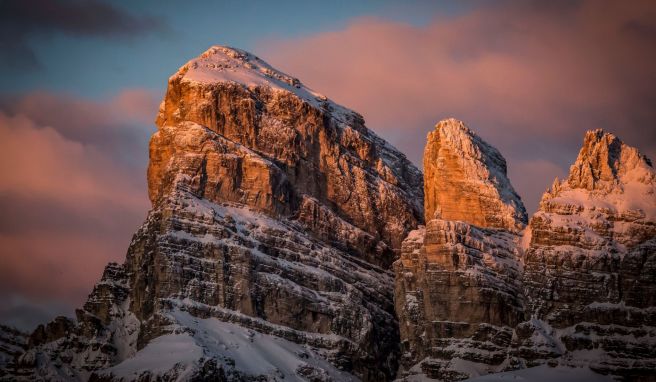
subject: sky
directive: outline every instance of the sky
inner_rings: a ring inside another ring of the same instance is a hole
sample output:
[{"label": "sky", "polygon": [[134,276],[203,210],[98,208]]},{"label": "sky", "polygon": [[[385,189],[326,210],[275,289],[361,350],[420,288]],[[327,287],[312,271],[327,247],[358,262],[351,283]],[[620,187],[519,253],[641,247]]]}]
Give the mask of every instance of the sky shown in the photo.
[{"label": "sky", "polygon": [[154,119],[169,76],[190,59],[216,44],[246,49],[336,101],[363,114],[369,126],[420,166],[426,135],[441,118],[457,117],[502,152],[508,162],[509,176],[530,213],[536,210],[541,195],[556,177],[564,177],[577,154],[586,130],[604,128],[656,160],[656,1],[398,1],[218,1],[0,0],[0,265],[0,321],[28,330],[60,314],[71,315],[84,301],[108,261],[122,262],[133,233],[141,224],[149,208],[145,178],[148,138],[155,130]]}]

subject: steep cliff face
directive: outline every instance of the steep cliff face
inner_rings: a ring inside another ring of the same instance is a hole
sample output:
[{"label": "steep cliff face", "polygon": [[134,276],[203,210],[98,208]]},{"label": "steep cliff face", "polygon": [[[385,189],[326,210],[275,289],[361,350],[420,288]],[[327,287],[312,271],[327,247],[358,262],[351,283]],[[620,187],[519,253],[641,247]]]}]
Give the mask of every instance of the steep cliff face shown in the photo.
[{"label": "steep cliff face", "polygon": [[19,374],[27,379],[92,379],[269,380],[349,380],[382,381],[392,379],[398,364],[398,328],[393,305],[393,275],[389,268],[406,234],[422,220],[422,174],[400,153],[366,128],[361,116],[338,105],[244,51],[215,46],[182,67],[171,79],[157,119],[159,130],[151,137],[148,185],[153,208],[132,241],[124,264],[109,264],[83,308],[77,311],[77,322],[67,321],[56,327],[41,328],[43,335],[19,360]]},{"label": "steep cliff face", "polygon": [[24,352],[28,342],[28,335],[16,329],[4,325],[0,325],[0,379],[8,372],[7,369],[11,370],[14,366],[13,364],[15,358]]},{"label": "steep cliff face", "polygon": [[395,264],[395,304],[400,323],[402,346],[402,375],[423,374],[428,377],[443,380],[456,380],[470,377],[473,364],[483,370],[504,362],[513,334],[513,328],[524,319],[524,307],[521,295],[521,273],[518,232],[526,223],[526,214],[522,203],[507,179],[505,160],[497,150],[484,142],[461,122],[452,119],[439,122],[430,134],[424,154],[426,227],[412,232],[404,242],[401,257]]},{"label": "steep cliff face", "polygon": [[[388,268],[407,233],[422,221],[422,175],[403,155],[365,127],[362,117],[304,86],[300,81],[273,68],[252,54],[232,48],[214,47],[185,65],[169,79],[169,86],[157,119],[160,129],[151,142],[151,160],[148,173],[149,195],[154,203],[170,189],[177,174],[182,173],[197,177],[194,192],[211,201],[232,201],[250,206],[267,214],[295,218],[319,236],[363,257],[369,262]],[[201,147],[192,161],[190,149],[173,147],[170,133],[164,130],[190,122],[203,126],[231,142],[247,149],[269,163],[256,163],[256,159],[227,158],[215,149],[208,152]],[[362,232],[353,235],[348,225],[358,227]],[[169,166],[172,160],[180,165]]]},{"label": "steep cliff face", "polygon": [[460,121],[453,119],[448,119],[438,123],[434,131],[429,133],[423,159],[425,178],[425,197],[424,206],[426,222],[435,219],[454,220],[461,221],[481,227],[496,228],[512,231],[519,231],[526,225],[527,215],[521,200],[508,180],[506,161],[498,150],[485,142]]},{"label": "steep cliff face", "polygon": [[[490,182],[488,174],[498,174],[499,156],[458,122],[443,120],[429,136],[425,154],[427,227],[411,232],[404,242],[401,258],[395,264],[395,304],[400,323],[402,350],[400,377],[412,380],[418,375],[443,381],[453,381],[484,374],[547,364],[551,366],[582,367],[628,380],[654,380],[656,369],[656,173],[647,158],[612,135],[599,130],[588,132],[579,155],[566,181],[557,181],[545,195],[527,230],[519,232],[525,222],[523,208],[507,209],[520,201],[500,195],[515,195],[511,188],[498,192],[493,185],[509,185],[506,177]],[[458,138],[451,138],[444,126],[455,126],[460,133]],[[468,156],[478,158],[468,166],[458,167]]]},{"label": "steep cliff face", "polygon": [[542,351],[553,356],[562,355],[562,362],[574,364],[588,364],[595,370],[634,377],[653,375],[656,366],[656,174],[649,160],[635,149],[626,145],[613,135],[598,130],[587,133],[577,160],[571,167],[569,177],[563,181],[556,180],[551,189],[542,197],[539,210],[531,219],[529,233],[530,243],[525,259],[524,286],[531,315],[549,325],[557,341]]}]

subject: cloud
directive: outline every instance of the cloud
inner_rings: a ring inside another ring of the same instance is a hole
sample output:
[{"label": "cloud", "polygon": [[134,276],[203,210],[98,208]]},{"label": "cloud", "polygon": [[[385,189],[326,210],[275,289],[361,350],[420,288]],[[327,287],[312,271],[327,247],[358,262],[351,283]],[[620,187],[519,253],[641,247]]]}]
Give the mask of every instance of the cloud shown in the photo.
[{"label": "cloud", "polygon": [[6,96],[0,102],[0,208],[3,212],[0,216],[0,295],[4,301],[13,300],[12,306],[0,311],[0,321],[20,321],[22,313],[28,314],[37,302],[50,301],[49,308],[41,311],[40,316],[70,313],[73,307],[80,306],[109,261],[122,261],[133,233],[142,221],[149,206],[145,182],[145,172],[148,137],[153,129],[148,121],[156,115],[157,107],[154,94],[136,89],[125,91],[104,101],[91,101],[55,93],[37,92],[10,98]]},{"label": "cloud", "polygon": [[576,156],[586,129],[604,128],[653,157],[656,152],[656,107],[656,65],[656,5],[649,1],[620,2],[602,1],[573,2],[514,2],[486,4],[451,18],[437,17],[423,27],[374,18],[357,19],[344,29],[301,38],[263,41],[257,51],[271,63],[297,76],[308,85],[363,114],[369,125],[420,164],[426,134],[438,120],[452,116],[463,120],[483,137],[501,150],[508,160],[513,182],[526,201],[528,210],[534,211],[540,194],[550,185],[557,168],[564,174]]},{"label": "cloud", "polygon": [[38,60],[28,42],[36,36],[43,37],[58,33],[71,36],[115,38],[126,39],[152,32],[161,32],[168,29],[162,20],[149,16],[137,16],[129,13],[120,8],[100,0],[83,1],[79,0],[34,0],[30,1],[12,0],[0,1],[0,46],[3,52],[0,64],[6,68],[21,69],[32,69],[39,66]]}]

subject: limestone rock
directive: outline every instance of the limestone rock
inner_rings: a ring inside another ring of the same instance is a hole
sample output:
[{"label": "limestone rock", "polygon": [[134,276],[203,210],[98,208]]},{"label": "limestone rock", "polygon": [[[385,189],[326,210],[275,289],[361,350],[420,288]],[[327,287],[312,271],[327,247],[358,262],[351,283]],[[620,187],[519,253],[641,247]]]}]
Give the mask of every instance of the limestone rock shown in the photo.
[{"label": "limestone rock", "polygon": [[481,227],[506,229],[517,232],[525,227],[527,220],[526,211],[519,197],[508,180],[506,162],[498,150],[485,142],[460,121],[453,119],[447,119],[438,123],[433,131],[429,133],[423,159],[425,176],[424,197],[425,222],[435,218],[447,220],[460,220]]},{"label": "limestone rock", "polygon": [[15,359],[25,351],[28,343],[28,335],[14,328],[3,325],[0,325],[0,379],[2,379],[4,375],[9,374],[11,370],[15,368]]},{"label": "limestone rock", "polygon": [[[213,47],[197,58],[190,61],[169,79],[169,85],[157,119],[160,130],[151,141],[151,160],[148,171],[149,196],[154,203],[170,189],[173,180],[180,171],[197,178],[196,193],[211,201],[233,201],[247,205],[273,216],[293,217],[302,216],[308,227],[327,239],[365,257],[367,261],[386,267],[391,265],[408,231],[415,228],[423,217],[421,201],[423,197],[422,175],[401,153],[365,127],[362,116],[333,102],[303,85],[300,81],[277,70],[250,53],[233,48]],[[214,149],[207,151],[196,144],[190,135],[188,143],[195,146],[177,150],[166,137],[166,130],[187,123],[196,123],[249,152],[257,159],[231,159]],[[311,200],[328,207],[333,217],[365,232],[370,238],[357,237],[355,244],[349,230],[323,230],[311,215],[317,211]],[[183,169],[168,163],[184,160],[187,167]],[[372,245],[382,252],[372,255]],[[193,152],[197,154],[193,162],[189,156]]]},{"label": "limestone rock", "polygon": [[636,378],[652,375],[656,369],[656,276],[656,174],[649,159],[611,134],[597,130],[586,133],[583,146],[576,161],[571,167],[569,177],[563,181],[556,180],[550,190],[543,195],[538,212],[531,219],[528,235],[530,242],[525,258],[524,286],[530,314],[553,328],[555,338],[564,352],[563,361],[576,365],[587,364],[596,370]]},{"label": "limestone rock", "polygon": [[[469,171],[467,178],[447,164],[466,154],[435,148],[435,138],[430,139],[426,151],[436,168],[445,171],[426,178],[426,210],[438,211],[424,228],[411,232],[404,242],[401,258],[395,264],[395,305],[399,319],[402,353],[399,377],[415,378],[419,375],[441,381],[453,381],[489,373],[543,365],[586,368],[627,380],[653,381],[656,370],[656,199],[656,175],[650,161],[635,149],[626,145],[613,135],[598,130],[587,133],[580,153],[566,181],[556,181],[543,198],[527,229],[518,234],[521,224],[513,224],[502,208],[503,200],[487,201],[486,205],[496,205],[508,224],[503,228],[483,228],[490,220],[467,216],[468,210],[450,213],[456,208],[448,198],[445,209],[434,187],[439,182],[444,194],[470,193],[468,200],[488,199],[490,187],[479,187],[483,196],[472,196],[475,189],[462,186],[462,177],[468,183],[483,184],[489,170]],[[466,204],[481,217],[493,211],[480,211],[481,204]],[[466,144],[449,147],[470,147]]]},{"label": "limestone rock", "polygon": [[412,232],[404,242],[401,257],[395,264],[395,306],[399,318],[402,349],[402,366],[400,376],[415,374],[446,381],[471,377],[467,364],[479,364],[490,369],[501,364],[506,358],[515,326],[524,320],[524,305],[521,295],[521,272],[518,231],[523,228],[526,218],[524,207],[506,176],[505,160],[498,151],[483,141],[461,122],[451,119],[438,123],[434,132],[430,133],[424,154],[426,227]]},{"label": "limestone rock", "polygon": [[281,73],[247,51],[215,46],[173,74],[157,120],[158,130],[151,139],[148,187],[153,207],[142,227],[134,235],[124,264],[109,264],[72,326],[49,324],[22,356],[16,378],[28,380],[195,380],[250,381],[254,380],[379,381],[392,380],[398,366],[398,323],[394,315],[392,262],[400,251],[403,238],[423,220],[422,174],[398,151],[365,127],[362,117],[304,86],[297,79]]}]

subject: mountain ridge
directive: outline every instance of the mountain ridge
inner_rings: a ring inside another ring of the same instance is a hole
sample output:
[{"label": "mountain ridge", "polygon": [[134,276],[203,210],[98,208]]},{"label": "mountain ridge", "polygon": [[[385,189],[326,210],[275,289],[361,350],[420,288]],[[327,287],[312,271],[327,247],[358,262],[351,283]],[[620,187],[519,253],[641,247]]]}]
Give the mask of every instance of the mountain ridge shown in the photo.
[{"label": "mountain ridge", "polygon": [[169,80],[149,146],[148,189],[152,209],[130,243],[124,264],[109,263],[83,307],[76,311],[76,320],[61,318],[38,328],[0,380],[188,380],[253,381],[258,380],[365,381],[415,380],[423,378],[450,381],[536,366],[587,367],[599,373],[648,380],[656,365],[656,247],[656,221],[650,208],[656,206],[656,177],[649,159],[611,134],[598,130],[588,132],[567,180],[553,182],[531,220],[507,176],[504,156],[453,117],[439,122],[427,138],[423,175],[405,156],[366,127],[363,116],[335,103],[246,51],[215,45],[180,68]]}]

